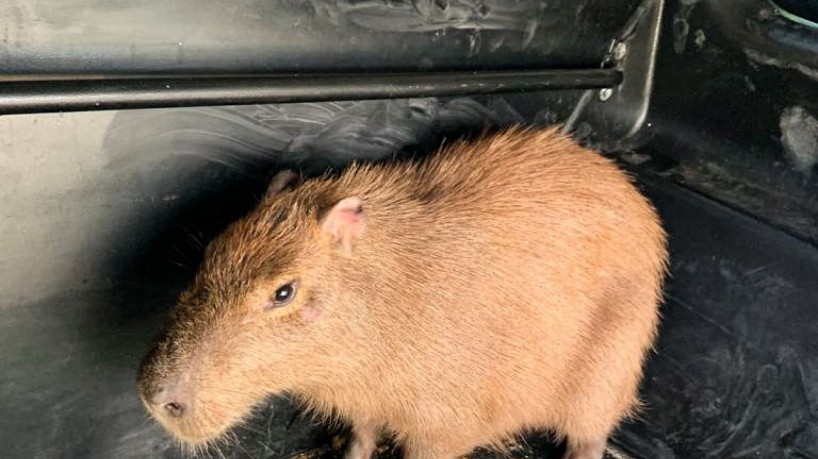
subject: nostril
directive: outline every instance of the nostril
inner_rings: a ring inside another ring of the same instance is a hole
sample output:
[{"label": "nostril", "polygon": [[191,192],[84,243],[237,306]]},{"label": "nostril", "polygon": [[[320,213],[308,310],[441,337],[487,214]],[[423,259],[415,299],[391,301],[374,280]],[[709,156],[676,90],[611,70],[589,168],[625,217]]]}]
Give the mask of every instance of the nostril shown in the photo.
[{"label": "nostril", "polygon": [[164,415],[174,418],[180,418],[187,412],[187,404],[185,398],[185,391],[174,385],[159,385],[154,387],[144,395],[144,399],[149,405],[155,409],[159,409]]},{"label": "nostril", "polygon": [[172,417],[177,417],[175,418],[181,417],[184,413],[184,405],[178,402],[170,402],[163,405],[163,408],[168,415]]},{"label": "nostril", "polygon": [[162,405],[167,398],[166,391],[164,387],[159,386],[143,392],[143,397],[146,402],[151,405],[155,406]]}]

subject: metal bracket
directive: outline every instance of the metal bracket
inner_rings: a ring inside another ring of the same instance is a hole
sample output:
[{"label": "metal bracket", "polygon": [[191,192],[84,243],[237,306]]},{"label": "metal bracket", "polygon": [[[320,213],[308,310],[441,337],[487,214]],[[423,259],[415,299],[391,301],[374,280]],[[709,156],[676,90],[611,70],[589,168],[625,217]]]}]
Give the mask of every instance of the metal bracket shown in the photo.
[{"label": "metal bracket", "polygon": [[645,0],[637,9],[616,39],[612,41],[610,48],[602,63],[603,68],[615,67],[623,72],[623,82],[617,87],[585,91],[565,125],[564,130],[592,144],[609,144],[631,140],[641,129],[647,116],[653,85],[656,58],[660,35],[662,14],[664,9],[664,0]]}]

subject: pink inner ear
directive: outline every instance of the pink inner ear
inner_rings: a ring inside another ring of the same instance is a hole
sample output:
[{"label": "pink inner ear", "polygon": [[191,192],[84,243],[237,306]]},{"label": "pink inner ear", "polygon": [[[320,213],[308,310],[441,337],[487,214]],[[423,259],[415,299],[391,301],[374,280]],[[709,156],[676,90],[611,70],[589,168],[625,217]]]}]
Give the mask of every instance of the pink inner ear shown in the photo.
[{"label": "pink inner ear", "polygon": [[346,244],[362,233],[365,226],[365,216],[360,198],[354,197],[350,197],[341,200],[332,208],[326,216],[322,224],[323,231],[331,235],[334,240]]}]

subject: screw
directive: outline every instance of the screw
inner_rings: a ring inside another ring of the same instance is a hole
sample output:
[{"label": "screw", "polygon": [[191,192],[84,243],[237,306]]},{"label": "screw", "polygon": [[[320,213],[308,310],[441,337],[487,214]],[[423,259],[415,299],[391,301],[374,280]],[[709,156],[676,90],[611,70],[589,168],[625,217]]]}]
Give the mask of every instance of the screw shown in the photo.
[{"label": "screw", "polygon": [[614,91],[610,88],[604,88],[599,91],[599,99],[604,102],[608,100],[612,95]]},{"label": "screw", "polygon": [[627,44],[623,42],[618,42],[615,46],[612,53],[613,57],[616,62],[620,62],[625,56],[627,52]]}]

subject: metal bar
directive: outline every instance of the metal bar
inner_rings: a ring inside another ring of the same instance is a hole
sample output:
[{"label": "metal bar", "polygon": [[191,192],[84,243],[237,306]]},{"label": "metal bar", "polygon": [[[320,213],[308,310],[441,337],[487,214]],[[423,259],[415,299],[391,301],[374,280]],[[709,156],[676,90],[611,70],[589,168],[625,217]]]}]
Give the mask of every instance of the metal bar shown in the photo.
[{"label": "metal bar", "polygon": [[91,78],[73,77],[59,80],[38,78],[24,81],[18,79],[0,76],[0,114],[36,113],[115,109],[303,102],[470,95],[563,89],[588,89],[617,86],[622,80],[622,73],[613,69],[570,69],[566,70],[527,70],[472,72],[441,72],[374,74],[302,74],[255,76],[116,78]]}]

